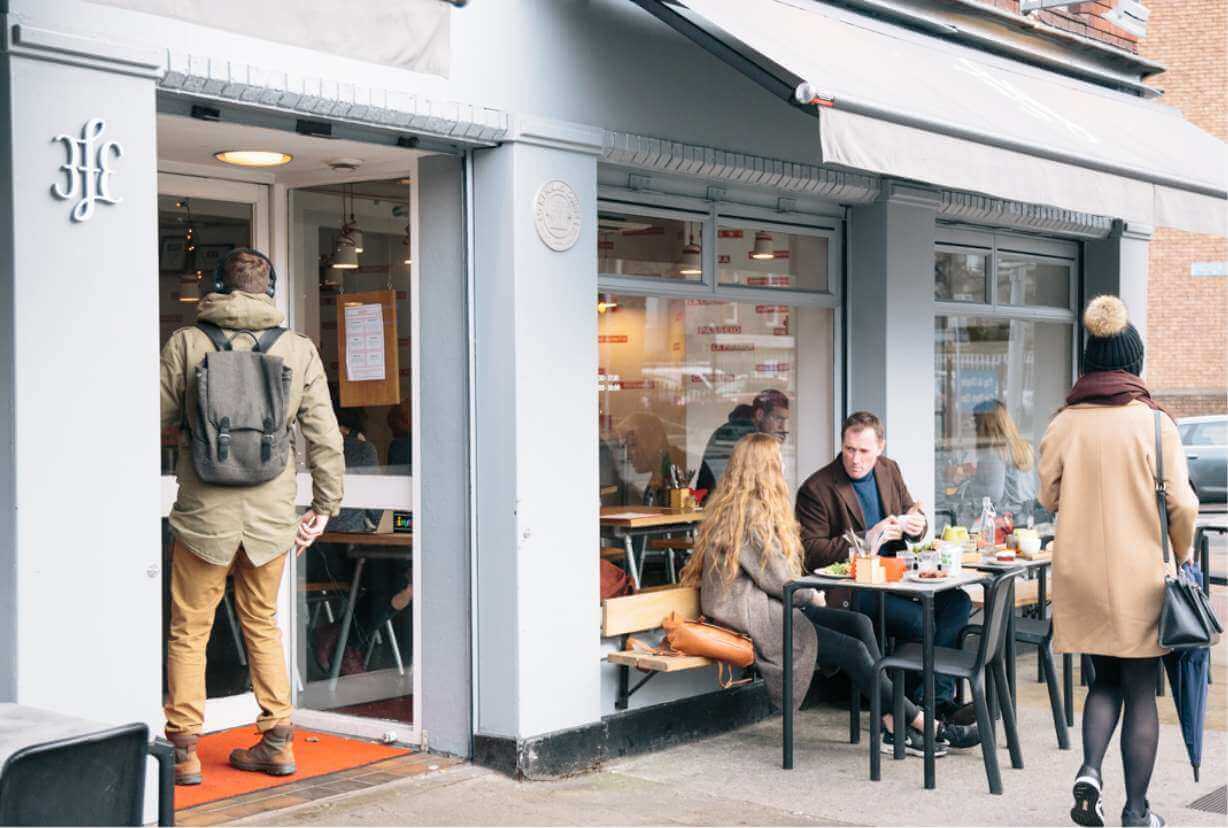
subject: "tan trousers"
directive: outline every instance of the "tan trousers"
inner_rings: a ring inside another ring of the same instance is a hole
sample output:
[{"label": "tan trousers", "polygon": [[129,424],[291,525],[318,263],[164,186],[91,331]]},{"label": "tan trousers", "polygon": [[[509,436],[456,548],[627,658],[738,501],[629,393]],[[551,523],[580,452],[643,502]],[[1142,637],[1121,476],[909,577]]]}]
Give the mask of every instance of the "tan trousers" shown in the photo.
[{"label": "tan trousers", "polygon": [[261,567],[254,567],[241,546],[230,566],[219,566],[205,562],[176,540],[172,551],[171,612],[167,660],[168,694],[164,709],[168,733],[200,734],[204,723],[206,691],[205,676],[205,653],[218,605],[222,601],[228,575],[233,573],[236,612],[244,636],[254,693],[261,711],[256,724],[261,732],[289,722],[292,714],[291,692],[276,614],[278,593],[286,561],[284,554]]}]

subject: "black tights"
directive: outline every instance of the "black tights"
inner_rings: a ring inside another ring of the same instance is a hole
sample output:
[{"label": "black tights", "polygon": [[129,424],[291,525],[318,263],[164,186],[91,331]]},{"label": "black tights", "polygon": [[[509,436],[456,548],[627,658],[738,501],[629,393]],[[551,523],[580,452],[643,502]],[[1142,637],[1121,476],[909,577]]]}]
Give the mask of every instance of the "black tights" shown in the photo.
[{"label": "black tights", "polygon": [[1157,753],[1159,728],[1156,700],[1157,673],[1160,658],[1120,658],[1098,655],[1091,655],[1095,675],[1086,699],[1082,722],[1084,766],[1099,772],[1110,741],[1124,707],[1120,744],[1124,770],[1127,808],[1141,815],[1146,809],[1146,796]]}]

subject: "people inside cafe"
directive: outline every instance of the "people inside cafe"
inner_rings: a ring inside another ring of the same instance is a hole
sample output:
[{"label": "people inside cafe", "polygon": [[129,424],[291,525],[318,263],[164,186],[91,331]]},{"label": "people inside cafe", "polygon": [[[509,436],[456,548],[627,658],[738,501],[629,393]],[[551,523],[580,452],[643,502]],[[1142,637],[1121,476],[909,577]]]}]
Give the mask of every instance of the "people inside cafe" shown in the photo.
[{"label": "people inside cafe", "polygon": [[1032,446],[1023,438],[1005,406],[1000,400],[990,399],[979,403],[974,409],[976,436],[975,471],[971,483],[971,494],[975,499],[989,496],[998,514],[1012,513],[1016,524],[1021,525],[1030,513],[1037,494],[1037,480]]},{"label": "people inside cafe", "polygon": [[[780,597],[786,584],[802,575],[804,554],[801,536],[782,469],[780,441],[767,433],[752,433],[735,443],[720,483],[708,504],[691,559],[683,569],[683,584],[699,587],[702,612],[708,620],[751,637],[757,668],[764,679],[771,700],[778,709],[783,705],[783,610]],[[802,588],[794,593],[793,701],[800,705],[816,669],[845,671],[860,692],[871,692],[875,686],[874,663],[881,657],[870,620],[858,612],[826,607],[822,592]],[[910,700],[905,703],[907,754],[923,755],[923,713]],[[964,746],[976,743],[975,726],[944,725],[938,730],[937,755],[945,755],[949,741]],[[900,537],[900,525],[879,523],[867,535],[873,549]],[[893,688],[889,678],[877,684],[886,710],[892,708]],[[895,723],[889,714],[882,720],[886,749],[890,749]]]},{"label": "people inside cafe", "polygon": [[[848,558],[850,546],[843,536],[849,529],[861,537],[885,535],[891,539],[883,545],[880,555],[891,556],[906,547],[904,540],[920,541],[928,529],[922,503],[912,500],[898,465],[884,455],[886,433],[878,416],[861,410],[850,415],[842,425],[840,455],[805,481],[797,494],[796,509],[804,552],[804,564],[807,572]],[[972,603],[964,591],[955,588],[935,595],[935,645],[954,648],[959,631],[968,623]],[[885,595],[886,633],[900,641],[920,641],[922,637],[922,605],[899,596]],[[850,597],[847,590],[829,591],[829,605],[850,607],[877,618],[879,595],[861,591]],[[955,679],[940,675],[936,677],[936,709],[941,719],[964,719],[955,702]],[[908,690],[915,702],[923,699],[920,683]]]},{"label": "people inside cafe", "polygon": [[388,450],[387,465],[401,469],[408,470],[412,464],[412,442],[409,403],[408,399],[389,409],[387,416],[387,425],[392,436]]},{"label": "people inside cafe", "polygon": [[734,446],[745,435],[756,432],[771,434],[782,442],[787,438],[789,421],[789,399],[783,392],[775,389],[765,389],[756,395],[752,403],[738,405],[730,413],[727,420],[713,432],[706,446],[695,488],[711,493],[722,476]]},{"label": "people inside cafe", "polygon": [[[652,413],[642,411],[630,414],[619,422],[615,429],[616,437],[625,454],[629,470],[642,477],[642,482],[632,479],[630,474],[623,474],[624,502],[646,505],[663,504],[665,490],[670,487],[669,470],[675,468],[685,475],[686,452],[670,442],[663,419]],[[609,475],[604,470],[602,476],[603,482]]]}]

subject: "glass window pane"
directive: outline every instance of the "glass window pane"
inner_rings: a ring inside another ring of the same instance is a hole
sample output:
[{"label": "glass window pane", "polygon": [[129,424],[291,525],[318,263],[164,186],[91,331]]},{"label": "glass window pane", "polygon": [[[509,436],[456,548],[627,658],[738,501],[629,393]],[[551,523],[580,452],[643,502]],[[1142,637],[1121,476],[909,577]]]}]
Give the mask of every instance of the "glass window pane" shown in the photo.
[{"label": "glass window pane", "polygon": [[685,281],[700,281],[702,276],[702,221],[652,217],[601,209],[598,216],[598,257],[599,273],[610,275],[659,278]]},{"label": "glass window pane", "polygon": [[983,496],[989,496],[999,513],[1012,512],[1017,523],[1024,523],[1031,514],[1039,524],[1052,518],[1036,503],[1036,458],[1040,440],[1051,417],[1061,407],[1070,388],[1072,325],[1066,324],[985,318],[938,316],[935,323],[935,409],[937,524],[957,523],[967,526],[979,515]]},{"label": "glass window pane", "polygon": [[1196,427],[1188,441],[1189,445],[1219,446],[1228,445],[1228,420],[1204,422]]},{"label": "glass window pane", "polygon": [[[605,505],[643,504],[647,494],[659,506],[664,467],[677,466],[685,484],[711,489],[723,471],[733,444],[743,435],[758,429],[782,436],[786,479],[793,485],[831,458],[832,310],[708,300],[602,294],[598,303],[601,502]],[[758,416],[751,408],[757,396],[762,400]]]},{"label": "glass window pane", "polygon": [[987,255],[945,251],[938,251],[935,255],[935,299],[942,301],[955,301],[981,303],[987,303],[986,287]]},{"label": "glass window pane", "polygon": [[790,233],[751,227],[720,227],[718,231],[717,247],[719,284],[815,291],[825,291],[828,283],[827,268],[828,239],[820,236]]},{"label": "glass window pane", "polygon": [[1003,253],[998,257],[997,276],[997,303],[1003,305],[1028,305],[1068,308],[1070,302],[1070,267],[1069,263],[1029,258]]}]

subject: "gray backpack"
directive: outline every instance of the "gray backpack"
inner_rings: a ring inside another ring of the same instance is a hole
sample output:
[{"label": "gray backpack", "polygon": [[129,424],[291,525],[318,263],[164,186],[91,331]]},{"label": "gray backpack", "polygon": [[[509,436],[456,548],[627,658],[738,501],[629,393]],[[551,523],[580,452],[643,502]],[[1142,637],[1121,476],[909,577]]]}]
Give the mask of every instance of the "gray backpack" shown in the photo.
[{"label": "gray backpack", "polygon": [[221,328],[208,322],[198,322],[197,327],[209,337],[216,350],[208,353],[196,370],[197,407],[189,427],[193,463],[200,480],[214,485],[251,486],[272,480],[286,469],[291,443],[288,409],[292,372],[281,357],[266,353],[284,332],[284,328],[271,328],[262,332],[240,331],[238,335],[248,335],[256,342],[251,351],[235,350]]}]

